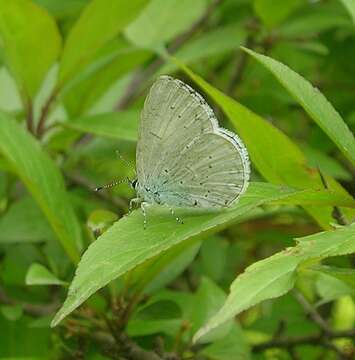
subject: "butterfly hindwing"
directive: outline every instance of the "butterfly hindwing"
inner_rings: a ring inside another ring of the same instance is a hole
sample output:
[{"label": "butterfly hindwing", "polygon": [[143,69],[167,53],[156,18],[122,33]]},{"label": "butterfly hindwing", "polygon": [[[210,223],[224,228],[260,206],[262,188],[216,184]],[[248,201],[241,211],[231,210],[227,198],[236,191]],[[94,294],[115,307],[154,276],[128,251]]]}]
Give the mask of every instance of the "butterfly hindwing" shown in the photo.
[{"label": "butterfly hindwing", "polygon": [[227,138],[223,135],[212,132],[200,136],[188,149],[182,151],[177,162],[169,164],[166,167],[171,175],[166,183],[160,185],[160,197],[163,203],[172,204],[176,206],[217,207],[229,206],[240,194],[244,192],[246,185],[246,172],[244,160],[234,144]]}]

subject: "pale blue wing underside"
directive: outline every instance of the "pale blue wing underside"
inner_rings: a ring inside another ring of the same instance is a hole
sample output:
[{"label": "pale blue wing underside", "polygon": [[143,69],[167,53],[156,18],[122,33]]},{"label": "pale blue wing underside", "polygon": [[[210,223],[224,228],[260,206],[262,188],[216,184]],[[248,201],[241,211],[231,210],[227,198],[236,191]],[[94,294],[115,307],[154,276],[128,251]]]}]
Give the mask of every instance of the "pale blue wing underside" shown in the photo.
[{"label": "pale blue wing underside", "polygon": [[137,150],[137,159],[138,193],[144,200],[157,202],[173,206],[221,207],[228,206],[234,201],[245,191],[248,184],[250,171],[247,151],[239,138],[234,134],[224,129],[218,127],[218,123],[211,109],[200,95],[184,83],[167,76],[162,76],[153,85],[146,99],[141,117]]}]

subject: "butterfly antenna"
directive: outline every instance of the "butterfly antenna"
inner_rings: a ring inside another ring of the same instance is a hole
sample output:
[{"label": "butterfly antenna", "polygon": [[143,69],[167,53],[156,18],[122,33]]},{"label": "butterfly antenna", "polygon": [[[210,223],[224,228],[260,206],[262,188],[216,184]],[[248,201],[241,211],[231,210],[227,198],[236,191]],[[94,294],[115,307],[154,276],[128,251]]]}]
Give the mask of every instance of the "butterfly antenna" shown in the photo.
[{"label": "butterfly antenna", "polygon": [[119,151],[120,150],[116,150],[116,153],[119,159],[124,163],[131,169],[135,172],[135,167],[132,162],[123,157]]},{"label": "butterfly antenna", "polygon": [[99,187],[96,187],[95,190],[96,192],[105,189],[111,188],[122,183],[128,183],[129,179],[122,179],[120,180],[115,180],[107,184],[103,185]]}]

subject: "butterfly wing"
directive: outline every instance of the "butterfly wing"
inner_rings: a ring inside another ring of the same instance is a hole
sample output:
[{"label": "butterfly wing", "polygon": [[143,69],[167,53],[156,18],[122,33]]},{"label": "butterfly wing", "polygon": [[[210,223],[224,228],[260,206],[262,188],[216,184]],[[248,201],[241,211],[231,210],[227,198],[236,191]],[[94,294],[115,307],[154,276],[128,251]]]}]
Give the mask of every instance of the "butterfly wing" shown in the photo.
[{"label": "butterfly wing", "polygon": [[188,149],[183,149],[180,154],[178,161],[171,164],[168,169],[172,176],[171,180],[165,184],[163,184],[159,193],[162,203],[165,203],[178,206],[217,207],[223,207],[228,206],[240,196],[245,190],[247,186],[249,177],[249,167],[246,156],[240,151],[239,142],[233,140],[223,132],[213,132],[201,135],[193,145]]},{"label": "butterfly wing", "polygon": [[137,151],[137,166],[138,182],[145,188],[152,189],[157,195],[159,202],[174,206],[221,207],[230,205],[246,188],[249,180],[249,163],[246,150],[240,139],[230,132],[219,127],[212,111],[203,98],[191,88],[180,81],[165,76],[160,78],[153,86],[146,100],[142,114]]},{"label": "butterfly wing", "polygon": [[207,105],[202,97],[191,88],[179,80],[175,80],[167,76],[161,76],[152,86],[145,102],[141,117],[138,138],[136,158],[137,168],[137,174],[139,183],[149,186],[156,181],[156,178],[160,173],[166,162],[177,156],[177,151],[190,143],[201,134],[211,132],[217,124],[212,111]]}]

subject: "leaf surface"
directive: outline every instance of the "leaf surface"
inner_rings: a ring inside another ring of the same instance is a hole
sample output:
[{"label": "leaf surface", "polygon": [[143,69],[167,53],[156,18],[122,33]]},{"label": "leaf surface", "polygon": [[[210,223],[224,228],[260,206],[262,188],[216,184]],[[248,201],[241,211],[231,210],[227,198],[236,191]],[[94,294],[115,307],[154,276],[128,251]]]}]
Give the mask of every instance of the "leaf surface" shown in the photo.
[{"label": "leaf surface", "polygon": [[49,69],[55,62],[61,50],[61,37],[54,19],[49,15],[45,9],[28,0],[0,0],[0,37],[8,66],[15,78],[22,96],[26,102],[35,96],[43,80]]},{"label": "leaf surface", "polygon": [[45,215],[66,252],[73,261],[77,262],[79,258],[79,250],[81,247],[81,231],[80,226],[72,207],[69,201],[62,176],[55,164],[41,148],[39,143],[28,133],[16,123],[13,119],[3,116],[0,119],[0,151],[27,188]]},{"label": "leaf surface", "polygon": [[339,148],[347,158],[355,164],[355,140],[353,134],[339,114],[321,92],[301,76],[285,65],[269,57],[257,53],[249,49],[242,48],[249,54],[257,60],[270,71],[287,90],[295,98],[308,114]]},{"label": "leaf surface", "polygon": [[63,285],[66,283],[59,279],[45,267],[42,265],[37,263],[33,263],[30,267],[26,275],[26,285]]},{"label": "leaf surface", "polygon": [[122,31],[139,13],[147,2],[147,0],[131,0],[128,2],[124,0],[92,0],[84,9],[79,18],[71,30],[65,42],[59,73],[59,84],[61,85],[70,79],[78,71],[88,64],[98,50]]},{"label": "leaf surface", "polygon": [[67,122],[63,123],[63,126],[84,132],[106,137],[123,140],[136,141],[138,130],[138,120],[141,112],[134,110],[127,110],[127,111],[107,113],[89,116],[85,116],[79,117]]},{"label": "leaf surface", "polygon": [[147,210],[147,229],[143,228],[143,217],[140,210],[133,211],[130,215],[124,217],[118,221],[93,243],[84,254],[77,269],[76,274],[71,284],[67,299],[53,320],[52,326],[58,324],[62,319],[79,306],[91,295],[111,281],[150,259],[187,240],[219,230],[231,223],[245,218],[247,214],[262,204],[279,201],[300,193],[300,191],[264,183],[251,183],[247,192],[242,197],[238,203],[223,211],[206,213],[206,210],[190,209],[177,209],[176,214],[183,219],[184,224],[177,224],[167,208],[160,206],[150,206]]},{"label": "leaf surface", "polygon": [[195,341],[204,336],[212,330],[237,315],[241,312],[265,300],[281,296],[293,288],[299,266],[310,260],[314,260],[334,256],[347,255],[355,252],[355,224],[332,231],[323,232],[297,239],[298,243],[295,247],[289,248],[263,260],[257,262],[248,267],[243,274],[239,275],[234,281],[231,286],[229,295],[225,303],[216,315],[209,320],[207,324],[196,333],[194,340]]},{"label": "leaf surface", "polygon": [[[230,97],[226,95],[208,83],[202,78],[194,73],[180,61],[173,59],[189,76],[198,85],[220,106],[227,116],[247,147],[248,152],[253,164],[266,180],[276,184],[285,184],[291,187],[313,189],[318,190],[324,188],[321,179],[317,170],[309,168],[306,164],[306,159],[300,148],[285,134],[273,125]],[[303,205],[307,211],[324,229],[330,229],[330,224],[333,220],[331,213],[333,208],[315,206]],[[330,189],[340,193],[352,199],[340,185],[333,178],[326,177]]]}]

